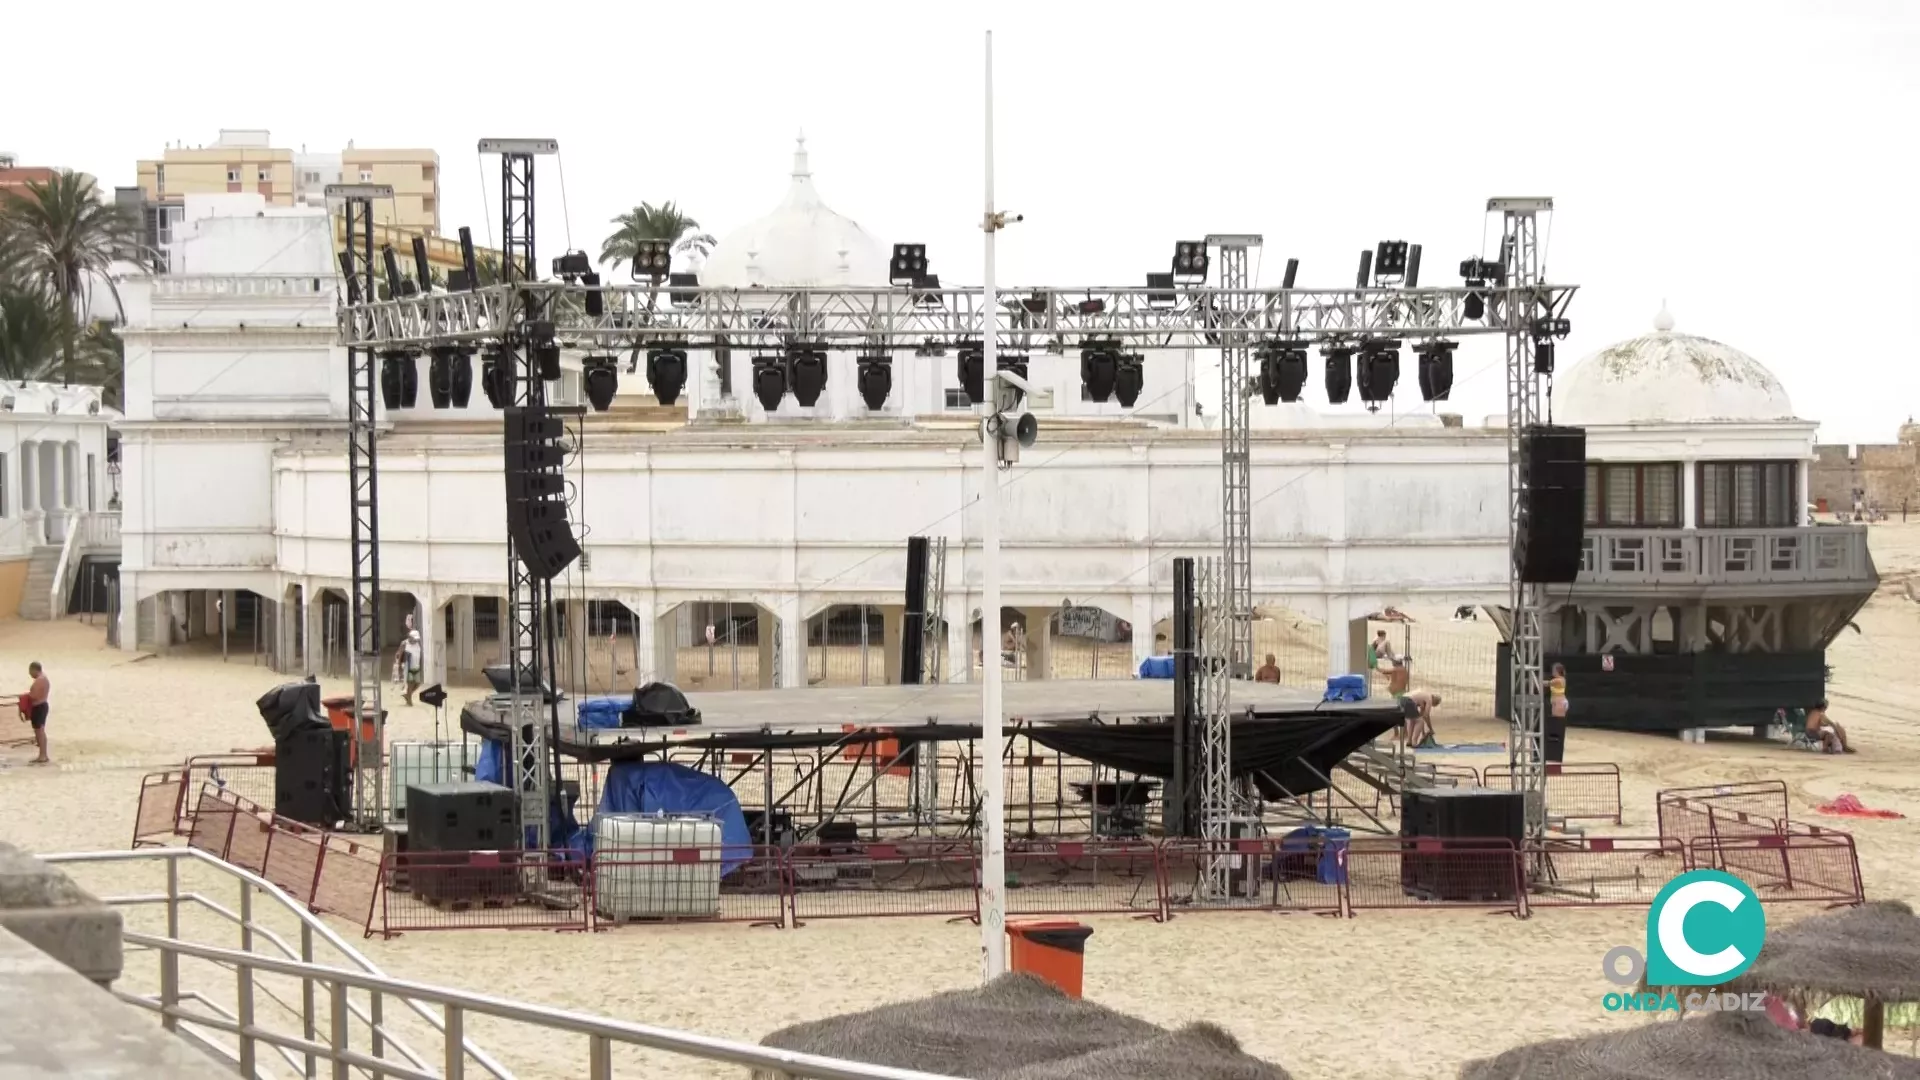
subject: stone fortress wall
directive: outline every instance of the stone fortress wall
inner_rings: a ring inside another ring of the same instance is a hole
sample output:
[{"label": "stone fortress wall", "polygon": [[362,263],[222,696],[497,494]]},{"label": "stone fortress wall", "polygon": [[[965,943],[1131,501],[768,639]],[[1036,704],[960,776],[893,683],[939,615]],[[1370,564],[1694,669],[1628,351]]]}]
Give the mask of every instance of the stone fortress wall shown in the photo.
[{"label": "stone fortress wall", "polygon": [[1909,420],[1900,430],[1895,444],[1817,444],[1809,473],[1809,500],[1817,503],[1823,499],[1834,512],[1851,511],[1856,490],[1866,504],[1896,515],[1904,504],[1920,512],[1920,426]]}]

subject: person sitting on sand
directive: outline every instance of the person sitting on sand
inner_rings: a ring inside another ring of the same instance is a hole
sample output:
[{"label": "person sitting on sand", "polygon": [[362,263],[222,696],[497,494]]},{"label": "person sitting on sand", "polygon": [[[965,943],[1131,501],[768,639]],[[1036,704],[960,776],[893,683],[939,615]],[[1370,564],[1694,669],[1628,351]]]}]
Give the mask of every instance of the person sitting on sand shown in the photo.
[{"label": "person sitting on sand", "polygon": [[1414,691],[1401,696],[1399,702],[1404,718],[1403,736],[1408,747],[1414,749],[1431,749],[1436,747],[1433,720],[1433,710],[1443,701],[1440,694],[1424,691]]},{"label": "person sitting on sand", "polygon": [[1255,674],[1255,682],[1277,684],[1281,683],[1281,674],[1276,662],[1275,654],[1266,654],[1265,663]]},{"label": "person sitting on sand", "polygon": [[1807,712],[1806,732],[1809,739],[1818,742],[1825,753],[1854,753],[1855,749],[1851,745],[1844,729],[1827,715],[1828,701],[1822,700]]}]

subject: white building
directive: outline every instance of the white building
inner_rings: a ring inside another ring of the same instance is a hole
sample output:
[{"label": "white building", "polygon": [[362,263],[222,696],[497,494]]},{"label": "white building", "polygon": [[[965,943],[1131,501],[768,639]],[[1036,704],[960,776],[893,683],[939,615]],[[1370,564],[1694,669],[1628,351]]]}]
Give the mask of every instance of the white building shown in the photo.
[{"label": "white building", "polygon": [[[109,455],[110,424],[119,414],[102,405],[100,388],[37,382],[0,382],[0,617],[45,618],[66,608],[68,590],[88,556],[105,557],[119,550],[116,467]],[[108,597],[101,592],[99,609],[105,611]]]},{"label": "white building", "polygon": [[[601,606],[624,635],[631,614],[632,682],[670,676],[703,622],[750,635],[752,668],[763,685],[803,685],[810,623],[842,605],[875,606],[886,642],[897,642],[906,537],[925,534],[947,540],[945,616],[955,677],[968,677],[966,628],[979,607],[977,438],[965,410],[950,407],[959,384],[953,359],[896,353],[894,395],[876,416],[858,400],[850,356],[835,356],[827,393],[811,411],[787,401],[769,417],[748,392],[751,357],[734,349],[721,379],[711,356],[696,355],[687,398],[660,410],[638,375],[625,375],[613,411],[588,418],[573,512],[587,555],[555,593]],[[282,666],[312,668],[344,627],[336,608],[349,583],[345,353],[332,343],[332,251],[293,241],[302,209],[276,216],[219,208],[188,222],[197,273],[128,284],[125,553],[121,576],[125,647],[152,647],[207,631],[214,594],[253,591]],[[1330,672],[1350,670],[1362,615],[1388,605],[1502,604],[1507,565],[1506,433],[1431,417],[1318,417],[1304,406],[1257,407],[1253,452],[1255,602],[1327,622]],[[1076,357],[1031,353],[1042,438],[1003,487],[1003,602],[1037,631],[1064,602],[1103,608],[1136,627],[1152,626],[1171,612],[1170,556],[1219,550],[1219,436],[1194,424],[1190,350],[1151,355],[1137,414],[1081,399]],[[379,475],[382,586],[404,598],[388,610],[388,642],[405,607],[428,613],[429,669],[437,674],[485,663],[506,564],[499,419],[476,388],[467,409],[431,410],[423,370],[418,408],[383,412]],[[821,202],[802,148],[784,199],[769,216],[727,235],[705,267],[703,285],[886,285],[886,247]],[[1695,461],[1756,454],[1798,463],[1810,458],[1812,424],[1721,415],[1718,374],[1703,372],[1698,407],[1726,426],[1594,412],[1596,454]],[[1562,379],[1563,420],[1620,398],[1632,405],[1673,377],[1596,359]],[[559,398],[578,401],[577,359],[569,356]],[[1031,656],[1049,648],[1043,631],[1027,635]],[[1135,660],[1154,647],[1144,632],[1133,636]]]}]

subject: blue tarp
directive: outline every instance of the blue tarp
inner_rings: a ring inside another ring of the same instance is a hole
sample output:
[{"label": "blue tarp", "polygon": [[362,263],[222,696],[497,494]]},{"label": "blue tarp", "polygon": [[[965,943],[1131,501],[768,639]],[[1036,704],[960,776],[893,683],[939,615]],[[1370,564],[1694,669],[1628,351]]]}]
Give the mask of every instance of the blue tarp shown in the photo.
[{"label": "blue tarp", "polygon": [[[554,850],[572,849],[584,860],[591,853],[590,834],[577,823],[572,807],[564,807],[556,797],[549,803],[549,849]],[[477,782],[497,784],[511,788],[506,771],[507,754],[504,744],[495,740],[483,739],[480,754],[476,762],[474,777]],[[533,847],[538,835],[530,829],[523,841],[526,846]]]},{"label": "blue tarp", "polygon": [[1346,880],[1345,852],[1349,844],[1350,833],[1346,830],[1309,826],[1296,829],[1284,835],[1281,842],[1282,861],[1281,878],[1299,874],[1301,863],[1314,861],[1313,879],[1323,884],[1344,884]]},{"label": "blue tarp", "polygon": [[584,699],[577,704],[576,713],[579,727],[590,729],[620,728],[623,713],[632,707],[632,697],[603,696]]},{"label": "blue tarp", "polygon": [[641,813],[694,814],[712,817],[719,824],[723,846],[722,873],[730,873],[751,858],[753,841],[735,793],[722,781],[712,775],[671,762],[638,761],[614,763],[605,777],[598,811],[604,813]]},{"label": "blue tarp", "polygon": [[508,786],[506,779],[506,753],[504,745],[499,741],[488,739],[483,741],[480,754],[476,762],[474,777],[477,782],[490,783]]},{"label": "blue tarp", "polygon": [[1174,658],[1170,656],[1151,656],[1141,662],[1137,676],[1142,679],[1174,679]]},{"label": "blue tarp", "polygon": [[1367,700],[1368,694],[1367,676],[1356,674],[1328,677],[1327,688],[1322,702],[1358,702]]}]

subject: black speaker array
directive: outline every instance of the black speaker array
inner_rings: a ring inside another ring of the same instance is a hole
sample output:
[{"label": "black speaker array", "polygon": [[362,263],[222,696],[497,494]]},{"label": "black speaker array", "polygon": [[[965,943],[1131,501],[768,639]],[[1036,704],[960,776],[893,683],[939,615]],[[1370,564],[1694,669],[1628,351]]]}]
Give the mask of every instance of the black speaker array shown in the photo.
[{"label": "black speaker array", "polygon": [[908,540],[904,613],[901,651],[900,681],[904,685],[917,685],[923,681],[924,647],[924,618],[926,613],[929,542],[925,536],[914,536]]},{"label": "black speaker array", "polygon": [[509,529],[517,554],[530,573],[543,580],[552,580],[582,554],[568,520],[565,488],[562,414],[548,407],[505,408],[505,477]]},{"label": "black speaker array", "polygon": [[274,812],[281,817],[327,829],[352,816],[352,780],[350,732],[323,727],[295,731],[276,742]]},{"label": "black speaker array", "polygon": [[1585,430],[1578,428],[1536,425],[1522,433],[1520,449],[1522,493],[1519,503],[1517,567],[1522,582],[1543,584],[1565,584],[1577,580],[1582,556],[1586,494]]}]

